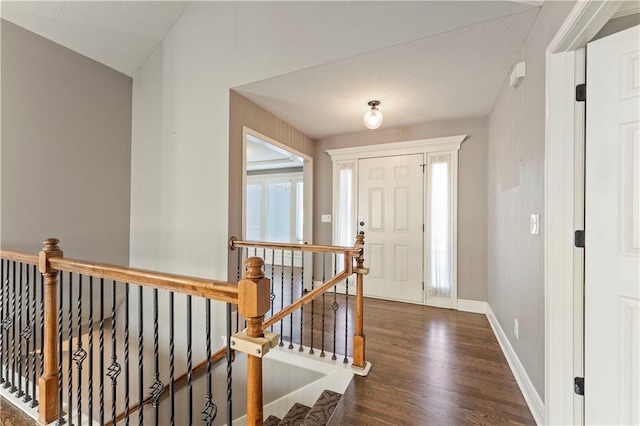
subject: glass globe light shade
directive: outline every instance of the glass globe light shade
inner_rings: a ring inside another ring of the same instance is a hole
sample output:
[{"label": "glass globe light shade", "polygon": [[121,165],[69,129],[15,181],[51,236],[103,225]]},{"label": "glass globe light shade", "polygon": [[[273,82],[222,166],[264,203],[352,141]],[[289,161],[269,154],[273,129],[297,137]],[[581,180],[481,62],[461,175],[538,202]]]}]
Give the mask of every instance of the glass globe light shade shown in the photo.
[{"label": "glass globe light shade", "polygon": [[365,126],[369,129],[376,129],[380,127],[382,123],[383,119],[383,115],[377,108],[373,107],[373,108],[365,113],[364,118],[364,122]]}]

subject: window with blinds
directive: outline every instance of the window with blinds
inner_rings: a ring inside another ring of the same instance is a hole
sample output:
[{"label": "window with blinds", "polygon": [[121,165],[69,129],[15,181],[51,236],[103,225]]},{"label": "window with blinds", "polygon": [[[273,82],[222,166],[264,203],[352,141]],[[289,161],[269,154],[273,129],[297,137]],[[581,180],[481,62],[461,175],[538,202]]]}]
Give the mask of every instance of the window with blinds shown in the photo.
[{"label": "window with blinds", "polygon": [[277,174],[248,176],[246,191],[246,222],[245,227],[247,240],[289,243],[303,242],[303,187],[302,172],[293,174]]}]

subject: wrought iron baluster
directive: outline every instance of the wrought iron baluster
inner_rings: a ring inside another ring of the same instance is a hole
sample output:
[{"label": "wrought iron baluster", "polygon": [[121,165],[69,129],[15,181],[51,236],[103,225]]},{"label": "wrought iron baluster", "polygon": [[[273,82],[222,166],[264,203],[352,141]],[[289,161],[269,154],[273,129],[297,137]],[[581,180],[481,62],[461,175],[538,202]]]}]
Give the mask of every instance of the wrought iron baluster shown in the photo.
[{"label": "wrought iron baluster", "polygon": [[[315,298],[311,302],[311,309],[310,328],[311,332],[310,339],[310,345],[309,354],[312,355],[315,353],[313,347],[314,349],[314,328],[315,308],[314,310]],[[311,290],[313,291],[315,287],[315,253],[312,252],[311,255],[312,259],[311,260],[312,267],[311,276]]]},{"label": "wrought iron baluster", "polygon": [[211,302],[208,298],[205,303],[205,322],[206,344],[207,362],[206,385],[205,407],[202,412],[203,416],[203,420],[208,426],[211,425],[217,414],[217,407],[212,398],[212,377],[211,348]]},{"label": "wrought iron baluster", "polygon": [[[37,355],[40,363],[40,376],[44,376],[44,275],[37,273],[40,277],[40,314],[38,319],[40,320],[40,351],[35,351],[37,352],[33,355]],[[36,381],[34,378],[33,383],[34,390],[33,397],[33,401],[31,401],[31,406],[36,408],[39,404],[38,399],[38,395],[35,391]],[[37,291],[34,290],[33,297],[35,302]],[[37,271],[37,268],[34,264],[34,271]],[[38,339],[36,338],[34,343],[37,343]],[[34,309],[34,317],[35,315],[35,307]],[[34,327],[36,322],[34,321]],[[34,376],[35,378],[35,371]]]},{"label": "wrought iron baluster", "polygon": [[16,397],[20,398],[24,396],[24,393],[22,389],[22,380],[23,376],[22,371],[22,363],[23,365],[22,357],[23,335],[22,333],[23,329],[22,317],[23,305],[23,284],[24,278],[23,263],[20,261],[19,268],[18,302],[17,305],[18,312],[17,317],[18,346],[17,365],[17,390]]},{"label": "wrought iron baluster", "polygon": [[159,401],[163,385],[162,381],[160,380],[159,363],[159,341],[158,308],[158,289],[153,289],[153,317],[154,349],[154,379],[150,388],[150,392],[153,399],[154,417],[154,424],[158,426],[159,422]]},{"label": "wrought iron baluster", "polygon": [[[270,315],[273,316],[274,312],[274,303],[276,296],[275,292],[274,291],[274,275],[275,267],[274,269],[275,263],[275,249],[272,249],[271,258],[271,281],[270,286],[271,284],[270,300],[271,310]],[[271,325],[270,330],[273,331],[273,325]]]},{"label": "wrought iron baluster", "polygon": [[82,410],[82,365],[87,356],[87,354],[83,347],[82,342],[82,290],[83,275],[78,275],[78,284],[77,319],[78,323],[77,332],[77,347],[75,352],[73,355],[73,359],[77,365],[78,378],[77,397],[77,421],[79,426],[83,423],[81,418]]},{"label": "wrought iron baluster", "polygon": [[192,381],[192,296],[188,295],[187,298],[187,385],[188,423],[189,425],[193,424],[193,407],[192,400],[193,396]]},{"label": "wrought iron baluster", "polygon": [[144,378],[143,345],[144,329],[143,306],[143,287],[141,284],[138,288],[138,403],[139,407],[138,412],[139,425],[143,426],[144,422],[144,412],[143,408],[144,392]]},{"label": "wrought iron baluster", "polygon": [[[325,350],[324,352],[325,344],[325,317],[326,317],[325,313],[326,301],[325,293],[322,294],[322,307],[321,330],[321,350],[320,357],[325,357]],[[326,281],[326,253],[322,253],[322,282],[325,283]]]},{"label": "wrought iron baluster", "polygon": [[40,314],[40,357],[39,355],[40,363],[39,368],[40,372],[40,376],[44,376],[44,355],[43,357],[44,349],[44,276],[40,273],[40,306],[39,310]]},{"label": "wrought iron baluster", "polygon": [[67,374],[68,379],[67,396],[68,396],[67,423],[72,426],[72,420],[73,402],[72,398],[73,388],[73,373],[72,360],[73,340],[73,312],[72,308],[73,304],[73,275],[70,271],[68,274],[68,316],[68,346],[69,356]]},{"label": "wrought iron baluster", "polygon": [[175,426],[175,383],[174,376],[175,370],[174,365],[175,359],[174,326],[174,292],[169,292],[169,307],[170,321],[169,328],[170,350],[169,370],[170,380],[170,425]]},{"label": "wrought iron baluster", "polygon": [[[284,250],[281,250],[281,282],[280,305],[280,310],[282,311],[284,307]],[[280,347],[284,346],[283,339],[283,329],[284,331],[283,319],[281,319],[280,322],[280,340],[279,345]]]},{"label": "wrought iron baluster", "polygon": [[[29,265],[25,265],[25,273],[27,277],[27,281],[24,287],[24,304],[26,323],[20,334],[24,339],[25,343],[24,370],[24,395],[23,402],[27,402],[31,401],[31,393],[29,390],[29,377],[30,369],[29,358],[31,358],[31,337],[33,333],[31,326],[31,296],[30,292],[31,280],[29,277]],[[31,277],[35,279],[35,276]],[[22,308],[20,308],[21,312]]]},{"label": "wrought iron baluster", "polygon": [[130,407],[129,409],[130,402],[129,389],[130,383],[129,360],[129,326],[130,284],[125,282],[125,294],[124,325],[124,360],[124,392],[125,402],[124,413],[125,425],[128,426],[130,422]]},{"label": "wrought iron baluster", "polygon": [[93,303],[94,287],[93,276],[89,276],[89,303],[88,326],[88,368],[89,372],[88,381],[88,403],[89,425],[93,424],[93,411],[94,407],[93,400],[93,393],[94,389],[93,382],[93,358],[94,354],[93,335]]},{"label": "wrought iron baluster", "polygon": [[231,303],[227,303],[226,306],[227,319],[226,328],[226,342],[227,348],[226,352],[227,374],[227,425],[231,425],[233,420],[232,405],[232,358],[233,356],[231,348],[231,330],[232,328],[231,323],[232,307]]},{"label": "wrought iron baluster", "polygon": [[345,343],[345,349],[343,363],[346,364],[348,363],[348,359],[347,355],[348,349],[348,338],[349,334],[348,330],[349,318],[348,314],[349,306],[349,279],[347,276],[346,280],[346,284],[345,305],[345,337],[344,335]]},{"label": "wrought iron baluster", "polygon": [[99,332],[99,403],[99,416],[100,424],[104,425],[104,318],[104,279],[100,278],[100,309]]},{"label": "wrought iron baluster", "polygon": [[64,298],[63,300],[64,293],[63,289],[64,285],[64,275],[61,270],[59,273],[59,293],[58,298],[59,302],[58,313],[58,379],[59,388],[58,415],[57,425],[59,426],[65,424],[66,422],[63,417],[63,387],[64,389],[63,380],[62,364],[63,354],[63,312]]},{"label": "wrought iron baluster", "polygon": [[112,350],[111,363],[107,369],[107,374],[111,380],[111,385],[112,405],[111,403],[112,424],[116,424],[117,410],[117,379],[121,372],[121,366],[117,361],[117,342],[116,335],[117,331],[116,312],[116,306],[117,294],[116,281],[112,281],[112,286],[111,322],[112,329],[111,330]]},{"label": "wrought iron baluster", "polygon": [[[0,277],[1,281],[0,286],[0,319],[1,323],[0,330],[0,384],[5,383],[5,374],[4,370],[5,366],[4,356],[5,348],[5,337],[4,339],[5,329],[4,325],[5,319],[5,311],[4,307],[5,293],[5,287],[8,291],[9,280],[8,276],[9,262],[7,259],[7,266],[5,270],[5,260],[0,258]],[[5,271],[7,275],[5,278]]]},{"label": "wrought iron baluster", "polygon": [[[31,359],[32,388],[31,397],[31,403],[30,405],[32,408],[38,405],[36,393],[37,371],[36,360],[38,351],[36,346],[37,342],[36,335],[37,313],[36,307],[37,289],[37,281],[38,277],[36,265],[32,265],[32,291],[33,295],[31,301],[31,318],[29,326],[31,330],[32,349],[33,348]],[[29,353],[29,348],[27,348],[27,352]]]},{"label": "wrought iron baluster", "polygon": [[[298,351],[301,352],[303,351],[303,330],[304,326],[303,322],[304,316],[304,304],[300,309],[300,345]],[[301,251],[301,269],[300,278],[301,284],[300,297],[302,298],[304,295],[304,251]]]},{"label": "wrought iron baluster", "polygon": [[[290,265],[291,270],[290,293],[290,303],[293,304],[294,300],[294,252],[295,251],[291,250],[291,267]],[[293,313],[289,314],[290,325],[289,332],[290,336],[289,337],[289,344],[288,349],[294,349],[293,340]]]},{"label": "wrought iron baluster", "polygon": [[[334,314],[333,323],[333,354],[331,360],[337,360],[336,349],[337,325],[337,311],[339,307],[337,300],[337,288],[335,285],[333,288],[333,298],[332,309]],[[337,275],[337,254],[334,254],[334,276]]]},{"label": "wrought iron baluster", "polygon": [[16,273],[16,263],[14,260],[12,263],[13,280],[12,278],[12,295],[11,304],[12,304],[10,316],[10,322],[12,338],[11,341],[11,386],[9,392],[11,393],[15,392],[17,388],[15,384],[16,380],[15,373],[16,375],[16,347],[15,349],[16,337],[15,321],[16,313],[16,284],[17,280]]}]

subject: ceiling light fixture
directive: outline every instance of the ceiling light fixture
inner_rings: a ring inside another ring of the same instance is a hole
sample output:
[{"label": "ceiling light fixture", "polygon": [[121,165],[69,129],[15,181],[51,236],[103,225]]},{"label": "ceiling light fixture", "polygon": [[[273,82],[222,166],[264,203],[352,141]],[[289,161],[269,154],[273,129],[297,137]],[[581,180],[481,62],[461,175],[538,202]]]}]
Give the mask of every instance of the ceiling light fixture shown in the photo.
[{"label": "ceiling light fixture", "polygon": [[368,104],[371,108],[371,110],[367,111],[364,116],[364,122],[365,126],[369,129],[375,129],[379,128],[382,123],[383,119],[383,115],[377,108],[380,104],[380,102],[376,100],[368,101]]}]

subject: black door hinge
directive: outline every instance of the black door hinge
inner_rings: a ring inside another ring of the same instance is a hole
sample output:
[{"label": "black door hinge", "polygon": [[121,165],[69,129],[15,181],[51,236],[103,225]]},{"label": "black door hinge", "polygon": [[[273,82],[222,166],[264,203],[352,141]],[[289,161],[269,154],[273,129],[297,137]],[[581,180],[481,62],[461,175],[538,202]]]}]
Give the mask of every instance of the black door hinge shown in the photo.
[{"label": "black door hinge", "polygon": [[585,246],[585,231],[583,230],[576,230],[574,234],[574,243],[575,247],[580,248],[584,248]]},{"label": "black door hinge", "polygon": [[582,377],[575,377],[574,380],[574,391],[576,394],[584,396],[584,378]]},{"label": "black door hinge", "polygon": [[576,101],[581,102],[585,102],[586,100],[586,84],[580,84],[576,86],[576,90],[575,97]]}]

